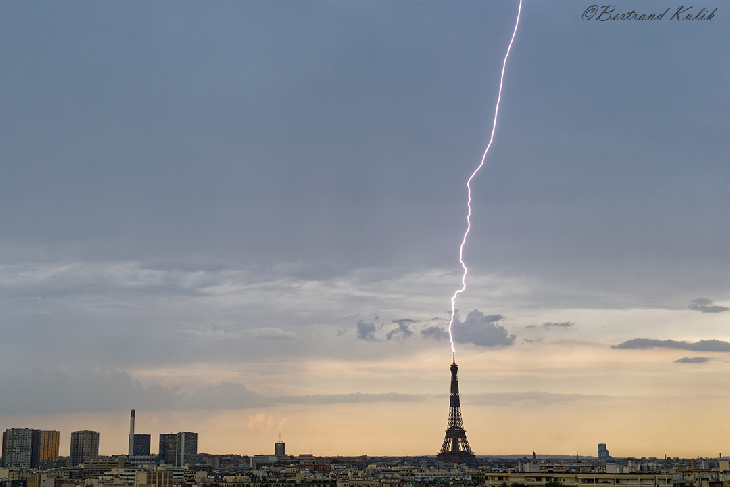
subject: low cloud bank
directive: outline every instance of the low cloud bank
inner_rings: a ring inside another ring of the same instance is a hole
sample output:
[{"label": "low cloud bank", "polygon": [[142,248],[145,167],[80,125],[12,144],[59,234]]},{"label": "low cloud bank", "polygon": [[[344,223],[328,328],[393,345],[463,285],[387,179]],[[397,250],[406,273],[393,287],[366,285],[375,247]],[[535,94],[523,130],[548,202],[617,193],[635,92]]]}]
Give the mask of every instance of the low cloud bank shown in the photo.
[{"label": "low cloud bank", "polygon": [[564,328],[573,327],[575,323],[571,322],[547,322],[542,324],[543,327],[548,329],[555,328],[559,328],[557,329]]},{"label": "low cloud bank", "polygon": [[662,348],[694,351],[713,352],[730,352],[730,342],[718,340],[701,340],[695,343],[683,341],[637,338],[612,346],[613,349],[641,349]]},{"label": "low cloud bank", "polygon": [[710,361],[713,359],[710,357],[685,357],[675,361],[675,363],[688,363],[692,364],[701,363],[705,363]]},{"label": "low cloud bank", "polygon": [[[47,414],[127,411],[131,409],[154,411],[159,410],[186,410],[195,409],[208,410],[262,408],[286,404],[348,404],[388,402],[416,403],[434,400],[448,402],[448,394],[363,393],[263,396],[239,383],[224,382],[202,388],[193,393],[182,392],[178,387],[144,386],[125,372],[113,370],[84,371],[71,373],[59,370],[44,373],[37,371],[30,373],[11,376],[0,376],[0,388],[16,392],[0,395],[0,413],[5,414]],[[511,406],[542,407],[605,398],[609,396],[552,393],[539,391],[472,394],[462,396],[462,401],[468,404],[487,406],[507,407]],[[699,357],[689,360],[703,359]]]},{"label": "low cloud bank", "polygon": [[284,403],[307,404],[325,404],[348,403],[394,402],[417,402],[426,400],[428,396],[422,395],[393,393],[395,392],[372,394],[358,393],[343,394],[321,395],[287,396],[280,396],[272,398],[272,401],[277,404]]},{"label": "low cloud bank", "polygon": [[700,297],[692,300],[688,306],[689,309],[697,311],[704,313],[715,313],[724,312],[730,310],[730,308],[728,307],[716,305],[714,301],[710,299]]},{"label": "low cloud bank", "polygon": [[227,382],[205,387],[194,393],[183,392],[177,387],[165,387],[158,385],[144,386],[125,372],[113,370],[64,372],[60,370],[43,373],[37,370],[32,373],[13,376],[0,376],[0,390],[14,392],[0,395],[0,411],[4,414],[49,414],[60,413],[122,411],[134,408],[139,410],[236,409],[266,407],[281,404],[317,404],[395,402],[413,402],[426,400],[427,396],[414,394],[388,393],[369,394],[365,393],[308,395],[263,396],[246,388],[243,384]]},{"label": "low cloud bank", "polygon": [[182,330],[181,333],[191,338],[198,340],[222,340],[227,341],[231,340],[246,339],[281,340],[296,340],[302,338],[294,332],[284,330],[280,328],[256,328],[240,330],[230,330],[218,327],[214,325],[209,325],[201,329],[192,329]]},{"label": "low cloud bank", "polygon": [[568,394],[543,392],[541,391],[530,391],[528,392],[512,392],[479,394],[463,397],[462,401],[471,404],[503,407],[516,406],[536,407],[554,405],[559,405],[581,401],[599,399],[604,399],[610,396],[598,395]]}]

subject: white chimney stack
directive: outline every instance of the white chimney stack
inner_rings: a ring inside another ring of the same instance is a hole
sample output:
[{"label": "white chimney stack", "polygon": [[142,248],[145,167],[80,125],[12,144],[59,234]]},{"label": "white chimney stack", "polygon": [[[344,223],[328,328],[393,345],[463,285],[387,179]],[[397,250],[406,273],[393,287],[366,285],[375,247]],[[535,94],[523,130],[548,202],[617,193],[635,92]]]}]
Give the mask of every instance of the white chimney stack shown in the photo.
[{"label": "white chimney stack", "polygon": [[129,453],[128,453],[130,457],[134,454],[134,440],[135,418],[135,411],[133,408],[131,411],[130,425],[129,442]]}]

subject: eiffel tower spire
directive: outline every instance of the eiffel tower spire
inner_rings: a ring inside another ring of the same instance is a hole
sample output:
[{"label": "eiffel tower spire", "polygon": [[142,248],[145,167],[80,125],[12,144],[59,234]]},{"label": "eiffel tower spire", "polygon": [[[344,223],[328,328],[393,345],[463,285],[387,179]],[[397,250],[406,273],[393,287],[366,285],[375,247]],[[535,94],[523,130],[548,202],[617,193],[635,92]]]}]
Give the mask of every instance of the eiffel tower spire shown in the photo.
[{"label": "eiffel tower spire", "polygon": [[471,449],[467,440],[460,409],[460,403],[457,374],[458,368],[454,358],[450,367],[451,373],[450,404],[449,418],[444,441],[440,452],[437,456],[438,461],[458,463],[465,463],[469,465],[476,465],[476,458]]}]

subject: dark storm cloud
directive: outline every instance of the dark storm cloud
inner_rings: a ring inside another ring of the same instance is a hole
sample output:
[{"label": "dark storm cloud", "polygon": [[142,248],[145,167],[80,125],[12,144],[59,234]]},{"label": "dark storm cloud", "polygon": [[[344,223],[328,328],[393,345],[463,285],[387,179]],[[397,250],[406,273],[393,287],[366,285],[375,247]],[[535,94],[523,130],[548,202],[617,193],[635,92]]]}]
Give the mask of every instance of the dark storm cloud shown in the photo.
[{"label": "dark storm cloud", "polygon": [[648,339],[644,338],[637,338],[612,346],[613,349],[641,349],[662,348],[696,351],[715,352],[726,352],[730,351],[730,343],[725,341],[717,340],[701,340],[697,342],[692,342],[669,340]]},{"label": "dark storm cloud", "polygon": [[421,330],[421,334],[423,338],[431,338],[437,340],[449,340],[449,334],[447,330],[441,327],[437,326],[431,326]]},{"label": "dark storm cloud", "polygon": [[[283,10],[276,1],[185,3],[172,17],[164,2],[67,2],[1,2],[0,51],[4,90],[0,90],[0,209],[0,369],[31,356],[54,362],[118,367],[231,360],[349,353],[353,350],[311,340],[305,320],[337,329],[328,295],[309,298],[315,317],[276,300],[320,284],[331,289],[346,281],[341,295],[363,303],[363,313],[384,308],[395,293],[361,295],[360,290],[422,272],[423,297],[435,284],[431,270],[453,269],[455,242],[463,233],[465,176],[473,168],[492,120],[499,71],[516,9],[512,2],[463,2],[457,10],[447,2],[299,2]],[[622,308],[678,295],[724,296],[730,269],[730,226],[717,224],[728,214],[730,97],[726,97],[728,52],[723,46],[724,24],[709,23],[691,32],[679,32],[663,24],[608,31],[577,22],[573,6],[536,1],[531,8],[533,23],[518,33],[507,69],[498,131],[485,173],[474,183],[474,224],[464,253],[477,278],[486,269],[521,289],[516,297],[505,287],[510,306]],[[469,328],[457,340],[508,344],[510,336],[498,322]],[[359,340],[374,340],[386,331],[364,322],[353,330]],[[698,93],[692,103],[666,103],[668,93]],[[423,337],[446,339],[443,327],[422,330]],[[447,303],[436,301],[418,311],[429,317]],[[411,315],[414,305],[386,317]],[[224,332],[204,328],[214,319]],[[566,35],[552,35],[557,24]],[[710,313],[714,303],[697,310]]]},{"label": "dark storm cloud", "polygon": [[[407,261],[415,268],[449,266],[454,236],[461,233],[463,170],[470,167],[490,120],[491,104],[473,102],[493,96],[515,5],[477,1],[454,9],[435,2],[428,10],[408,4],[315,2],[283,12],[270,2],[218,3],[214,9],[188,3],[174,22],[161,4],[134,1],[123,4],[99,3],[87,8],[43,2],[44,10],[13,3],[0,17],[0,45],[15,47],[0,53],[9,88],[0,93],[4,124],[0,136],[5,171],[0,186],[3,215],[0,237],[20,250],[40,246],[41,258],[57,259],[68,251],[83,260],[163,262],[171,267],[294,264],[300,277],[325,279],[353,269],[395,266]],[[498,203],[501,210],[479,216],[468,244],[484,246],[469,258],[507,276],[537,275],[555,280],[556,269],[582,290],[588,275],[619,275],[632,268],[654,287],[664,288],[661,268],[675,273],[672,257],[691,255],[727,276],[728,228],[714,224],[730,209],[725,197],[730,147],[722,138],[730,111],[722,68],[726,54],[714,40],[720,24],[711,23],[692,35],[629,31],[616,48],[605,42],[604,33],[568,22],[570,8],[536,4],[531,12],[547,21],[519,31],[508,69],[498,135],[489,158],[520,160],[520,164],[491,164],[488,179],[474,194],[474,205]],[[663,103],[666,93],[698,90],[708,94],[692,106]],[[715,277],[700,266],[690,273],[710,288]],[[680,68],[670,61],[647,66],[645,59],[688,59]],[[548,27],[559,21],[569,35],[554,37]],[[537,134],[536,145],[519,144],[525,132]],[[374,239],[366,236],[397,234],[410,238]],[[687,198],[670,198],[679,183]],[[590,284],[606,289],[604,277],[594,277]],[[622,244],[627,233],[634,238],[631,250]],[[425,28],[439,18],[439,32]],[[696,239],[702,232],[714,234],[713,239]],[[626,92],[626,74],[636,81]],[[556,120],[555,102],[563,108]],[[691,73],[706,72],[700,81]]]},{"label": "dark storm cloud", "polygon": [[710,357],[685,357],[674,361],[676,362],[674,363],[687,363],[692,364],[701,363],[705,363],[714,360]]},{"label": "dark storm cloud", "polygon": [[376,341],[374,334],[376,330],[376,326],[372,323],[367,323],[362,320],[359,320],[356,327],[357,338],[361,340]]},{"label": "dark storm cloud", "polygon": [[413,331],[409,328],[409,323],[415,323],[416,321],[409,319],[403,319],[399,320],[393,320],[393,323],[398,323],[398,328],[394,329],[387,333],[386,338],[387,340],[396,339],[405,339],[413,335]]},{"label": "dark storm cloud", "polygon": [[485,315],[480,311],[475,309],[468,314],[465,321],[461,322],[459,318],[455,317],[452,327],[452,332],[455,342],[460,343],[472,343],[475,345],[488,347],[497,346],[507,346],[512,345],[515,339],[515,335],[510,335],[504,327],[497,323],[505,318],[500,315]]},{"label": "dark storm cloud", "polygon": [[569,322],[547,322],[542,324],[543,327],[548,329],[555,328],[564,328],[573,327],[575,323]]},{"label": "dark storm cloud", "polygon": [[694,310],[704,313],[715,313],[724,312],[730,310],[730,308],[722,306],[716,305],[713,300],[706,298],[694,298],[688,306],[688,308]]}]

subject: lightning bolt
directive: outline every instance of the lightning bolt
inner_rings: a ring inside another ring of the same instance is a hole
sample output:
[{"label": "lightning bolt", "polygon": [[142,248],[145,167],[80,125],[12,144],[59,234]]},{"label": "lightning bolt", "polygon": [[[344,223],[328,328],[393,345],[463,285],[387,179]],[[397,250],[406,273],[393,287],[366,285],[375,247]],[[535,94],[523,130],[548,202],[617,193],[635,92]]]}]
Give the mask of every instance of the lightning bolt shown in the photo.
[{"label": "lightning bolt", "polygon": [[463,259],[463,252],[467,237],[470,231],[471,225],[470,220],[472,212],[471,203],[472,200],[470,183],[484,165],[486,157],[492,144],[494,137],[496,128],[502,89],[507,59],[513,44],[519,23],[520,17],[522,0],[519,1],[517,17],[512,36],[505,55],[502,68],[499,87],[498,97],[495,109],[495,113],[490,138],[482,157],[480,163],[468,179],[466,184],[468,195],[467,205],[468,209],[467,218],[467,227],[459,248],[459,260],[463,268],[462,283],[461,289],[456,290],[451,299],[451,315],[448,330],[452,353],[455,354],[454,339],[453,341],[452,327],[455,317],[456,307],[455,309],[457,295],[466,290],[466,279],[468,271],[467,267]]}]

